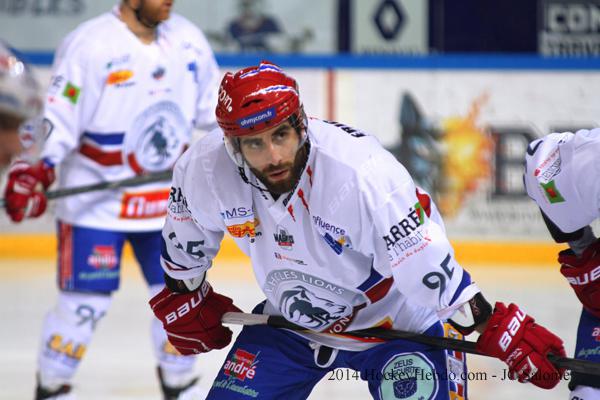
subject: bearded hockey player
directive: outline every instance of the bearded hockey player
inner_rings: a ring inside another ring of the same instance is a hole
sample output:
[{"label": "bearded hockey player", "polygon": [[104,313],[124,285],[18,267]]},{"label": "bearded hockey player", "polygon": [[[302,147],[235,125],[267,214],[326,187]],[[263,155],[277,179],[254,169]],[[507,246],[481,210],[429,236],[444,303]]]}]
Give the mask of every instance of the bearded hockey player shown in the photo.
[{"label": "bearded hockey player", "polygon": [[548,389],[558,384],[562,373],[546,360],[547,353],[564,355],[562,341],[514,304],[497,303],[493,311],[465,270],[456,261],[439,213],[427,193],[417,188],[404,168],[374,137],[342,124],[306,118],[295,80],[271,62],[263,62],[257,66],[226,74],[221,83],[216,114],[220,129],[207,136],[183,155],[175,167],[168,213],[163,232],[162,264],[166,274],[166,287],[149,302],[155,314],[162,321],[170,341],[182,354],[194,354],[222,348],[230,343],[233,333],[220,323],[224,312],[237,310],[231,299],[215,292],[205,277],[226,232],[251,259],[255,276],[266,298],[253,312],[279,315],[311,331],[303,334],[264,326],[244,326],[212,386],[208,399],[244,399],[249,396],[264,399],[305,399],[325,373],[341,366],[356,370],[366,382],[373,398],[455,399],[463,396],[448,379],[448,356],[446,351],[402,340],[384,342],[350,337],[343,332],[380,326],[432,335],[443,336],[441,320],[450,318],[461,332],[480,331],[478,349],[507,363],[512,378]]}]

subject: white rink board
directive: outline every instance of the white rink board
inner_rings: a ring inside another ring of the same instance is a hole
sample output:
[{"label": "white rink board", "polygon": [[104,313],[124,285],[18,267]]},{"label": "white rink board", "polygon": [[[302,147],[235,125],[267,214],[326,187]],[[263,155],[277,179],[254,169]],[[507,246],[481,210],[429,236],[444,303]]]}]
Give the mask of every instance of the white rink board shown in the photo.
[{"label": "white rink board", "polygon": [[[139,274],[132,264],[127,264],[120,291],[116,293],[109,313],[99,326],[95,337],[75,379],[78,398],[85,400],[160,400],[154,369],[155,365],[150,344],[149,332],[150,310],[146,303],[146,291]],[[56,294],[51,261],[18,261],[0,260],[0,269],[5,274],[0,283],[0,317],[3,322],[0,331],[0,399],[32,399],[38,338],[44,312],[54,303]],[[568,354],[573,354],[575,331],[580,308],[575,297],[554,268],[513,269],[491,268],[470,270],[489,300],[515,301],[540,322],[565,340]],[[568,390],[564,381],[553,391],[543,391],[531,386],[507,381],[503,382],[491,375],[501,376],[502,362],[492,359],[472,356],[469,360],[472,372],[487,372],[489,380],[470,383],[471,400],[539,399],[562,400],[567,398]],[[232,297],[243,310],[248,311],[263,298],[245,266],[240,266],[246,279],[237,280],[220,275],[211,280],[215,289]],[[348,399],[348,400],[370,399],[365,382],[352,380],[324,381],[319,383],[309,398],[315,400]],[[203,375],[202,386],[208,388],[227,352],[223,350],[203,355],[197,364],[198,371]]]},{"label": "white rink board", "polygon": [[[391,146],[399,143],[401,136],[399,118],[401,99],[405,92],[412,97],[428,124],[435,127],[452,118],[466,118],[475,103],[481,102],[475,121],[484,133],[490,126],[527,129],[536,137],[546,133],[553,127],[600,127],[600,101],[596,98],[600,90],[600,71],[553,70],[478,70],[342,69],[336,70],[291,68],[287,71],[298,79],[302,99],[308,115],[319,118],[336,120],[378,136],[384,145]],[[444,217],[450,239],[467,239],[513,241],[529,240],[546,241],[550,238],[534,203],[524,195],[518,198],[498,200],[491,198],[491,177],[477,183],[477,190],[465,200],[457,214],[451,218]],[[6,217],[0,216],[0,230],[5,233],[22,232],[47,232],[54,226],[49,216],[17,226],[8,223]],[[49,67],[36,70],[42,82],[48,83],[50,74]],[[520,187],[521,170],[513,170],[512,180]],[[514,157],[524,157],[524,148],[511,149]],[[236,67],[227,67],[221,71],[236,71]]]}]

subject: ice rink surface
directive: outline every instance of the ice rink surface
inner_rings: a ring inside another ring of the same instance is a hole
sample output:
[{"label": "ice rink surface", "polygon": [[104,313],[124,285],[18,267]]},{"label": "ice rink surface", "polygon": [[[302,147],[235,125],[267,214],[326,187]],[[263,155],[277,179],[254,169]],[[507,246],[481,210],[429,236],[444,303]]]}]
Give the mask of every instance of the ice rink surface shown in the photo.
[{"label": "ice rink surface", "polygon": [[[75,379],[75,389],[79,400],[160,400],[149,336],[151,312],[147,304],[147,291],[135,264],[125,262],[121,288],[114,296],[110,312],[99,325],[94,339]],[[0,260],[1,277],[0,284],[0,399],[33,399],[35,362],[42,319],[47,309],[54,304],[57,291],[54,283],[54,261]],[[525,268],[493,266],[467,267],[489,301],[516,302],[539,322],[563,338],[569,356],[572,356],[580,307],[575,297],[555,266]],[[498,360],[470,355],[469,367],[480,379],[469,382],[470,400],[535,399],[567,400],[568,394],[567,383],[563,382],[552,391],[545,391],[532,386],[501,380],[503,364]],[[248,265],[216,264],[208,274],[215,290],[234,298],[237,305],[249,312],[262,298]],[[365,382],[353,379],[327,380],[328,375],[314,389],[309,400],[336,399],[371,399]],[[208,389],[226,355],[226,349],[200,356],[197,362],[197,370],[202,376],[201,386]],[[240,327],[233,327],[234,333],[239,332]]]}]

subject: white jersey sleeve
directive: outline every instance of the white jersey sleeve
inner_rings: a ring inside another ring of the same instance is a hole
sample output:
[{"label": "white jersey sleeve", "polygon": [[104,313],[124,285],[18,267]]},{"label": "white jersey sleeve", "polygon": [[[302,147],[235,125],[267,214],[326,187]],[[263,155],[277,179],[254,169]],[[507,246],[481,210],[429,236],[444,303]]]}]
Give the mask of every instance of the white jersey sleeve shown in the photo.
[{"label": "white jersey sleeve", "polygon": [[197,209],[192,212],[193,205],[208,201],[209,191],[204,192],[207,196],[203,199],[203,191],[195,190],[199,187],[205,187],[205,176],[194,172],[194,163],[190,161],[191,148],[177,163],[175,167],[168,203],[166,220],[162,232],[161,264],[165,272],[170,276],[176,279],[192,279],[202,276],[212,266],[212,261],[218,252],[224,232],[216,225],[210,226],[210,218],[202,218],[202,225],[197,217],[203,213]]},{"label": "white jersey sleeve", "polygon": [[54,165],[61,163],[68,153],[79,146],[80,138],[82,131],[81,127],[86,125],[91,118],[101,93],[104,82],[100,79],[102,75],[99,70],[101,64],[95,54],[93,45],[86,41],[74,31],[64,39],[56,53],[51,81],[47,93],[44,116],[47,124],[48,135],[41,154],[42,158],[46,159]]},{"label": "white jersey sleeve", "polygon": [[[375,238],[372,253],[374,257],[374,267],[391,269],[397,289],[411,301],[421,306],[435,310],[441,319],[449,317],[454,311],[480,291],[471,280],[470,276],[455,259],[453,249],[446,235],[444,226],[439,212],[427,193],[417,188],[404,167],[394,161],[387,163],[385,176],[382,183],[369,187],[366,208],[372,215],[368,219],[373,221],[371,235]],[[368,181],[375,182],[375,178]]]},{"label": "white jersey sleeve", "polygon": [[548,218],[564,233],[571,233],[586,226],[600,216],[600,181],[597,177],[600,171],[600,129],[578,131],[574,134],[569,132],[561,133],[553,133],[530,143],[527,150],[524,180],[528,195],[534,200]]}]

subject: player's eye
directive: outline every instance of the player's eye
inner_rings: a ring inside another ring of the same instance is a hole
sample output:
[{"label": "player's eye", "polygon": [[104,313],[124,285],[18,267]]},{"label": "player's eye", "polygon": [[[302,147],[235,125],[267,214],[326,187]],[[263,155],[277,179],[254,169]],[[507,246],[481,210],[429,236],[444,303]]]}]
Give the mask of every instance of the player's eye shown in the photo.
[{"label": "player's eye", "polygon": [[262,140],[256,139],[247,139],[243,141],[242,142],[242,146],[248,149],[253,150],[257,150],[261,148],[262,148],[263,142],[262,144]]}]

